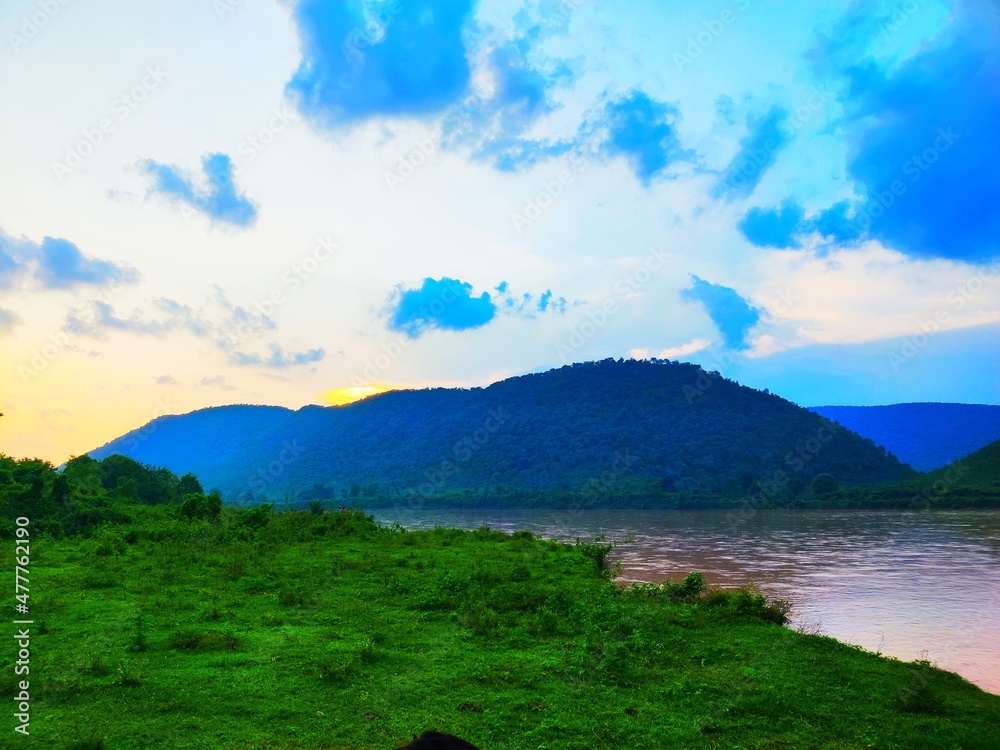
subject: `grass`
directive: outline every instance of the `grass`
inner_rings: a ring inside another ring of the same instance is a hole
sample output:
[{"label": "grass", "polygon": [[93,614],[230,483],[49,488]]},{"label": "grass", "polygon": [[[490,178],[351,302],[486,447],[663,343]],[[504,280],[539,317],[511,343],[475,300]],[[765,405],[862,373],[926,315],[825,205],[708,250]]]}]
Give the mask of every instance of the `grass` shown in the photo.
[{"label": "grass", "polygon": [[[2,747],[301,749],[394,748],[425,729],[453,732],[488,750],[523,748],[1000,748],[1000,699],[924,663],[904,663],[782,627],[786,609],[751,591],[710,592],[695,574],[682,583],[621,589],[609,580],[607,545],[565,545],[537,539],[527,532],[379,529],[361,514],[280,513],[256,528],[242,524],[230,508],[217,524],[171,520],[163,509],[141,509],[117,546],[98,533],[94,538],[32,541],[32,716],[30,740],[5,729]],[[2,693],[14,695],[12,650],[3,650]],[[10,545],[3,543],[4,580],[13,583]]]}]

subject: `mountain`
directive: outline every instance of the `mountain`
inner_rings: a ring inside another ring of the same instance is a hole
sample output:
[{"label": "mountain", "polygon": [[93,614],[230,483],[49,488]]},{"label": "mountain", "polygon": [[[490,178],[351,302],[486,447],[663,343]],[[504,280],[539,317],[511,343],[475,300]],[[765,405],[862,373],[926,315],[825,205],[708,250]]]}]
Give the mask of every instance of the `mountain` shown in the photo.
[{"label": "mountain", "polygon": [[930,482],[944,481],[947,485],[986,488],[1000,488],[1000,439],[950,465],[937,470],[927,475],[926,480]]},{"label": "mountain", "polygon": [[944,403],[908,403],[884,406],[826,406],[812,408],[815,412],[848,428],[884,447],[903,461],[919,471],[930,471],[942,467],[987,445],[1000,438],[1000,406]]},{"label": "mountain", "polygon": [[96,459],[119,452],[146,464],[197,474],[206,488],[219,488],[230,501],[302,497],[307,490],[322,498],[377,483],[381,492],[434,495],[453,490],[488,491],[572,490],[596,484],[606,492],[621,482],[655,481],[657,491],[697,491],[741,495],[757,480],[767,480],[784,471],[783,484],[807,483],[815,474],[831,473],[842,483],[885,481],[912,476],[914,472],[871,442],[777,396],[740,385],[694,365],[663,361],[605,360],[507,379],[484,388],[392,391],[341,407],[308,406],[296,411],[275,407],[235,406],[210,408],[184,415],[162,417],[90,453]]}]

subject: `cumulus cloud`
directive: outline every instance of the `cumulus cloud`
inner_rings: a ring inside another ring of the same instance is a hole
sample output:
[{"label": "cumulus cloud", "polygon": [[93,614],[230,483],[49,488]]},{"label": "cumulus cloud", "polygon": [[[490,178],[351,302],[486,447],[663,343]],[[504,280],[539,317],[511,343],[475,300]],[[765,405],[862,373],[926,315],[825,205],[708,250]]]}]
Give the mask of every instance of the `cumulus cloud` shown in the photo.
[{"label": "cumulus cloud", "polygon": [[418,289],[398,289],[390,299],[388,328],[399,331],[414,339],[431,329],[460,331],[481,327],[490,322],[496,315],[497,308],[488,291],[474,297],[472,284],[445,277],[438,280],[427,277]]},{"label": "cumulus cloud", "polygon": [[530,318],[535,318],[540,313],[549,313],[564,314],[567,306],[567,300],[562,296],[556,297],[551,290],[547,290],[539,295],[528,293],[523,293],[516,295],[512,292],[508,282],[504,281],[496,287],[498,293],[492,297],[498,313],[507,314]]},{"label": "cumulus cloud", "polygon": [[36,278],[47,288],[67,288],[80,284],[100,285],[112,280],[119,280],[129,283],[137,279],[137,274],[131,269],[110,262],[84,256],[77,246],[68,240],[45,237],[38,249]]},{"label": "cumulus cloud", "polygon": [[804,238],[814,233],[824,239],[837,243],[846,243],[862,237],[855,208],[850,201],[842,201],[807,217],[804,209],[797,201],[786,199],[776,208],[751,208],[739,223],[738,227],[747,240],[758,247],[799,248]]},{"label": "cumulus cloud", "polygon": [[815,231],[838,242],[870,238],[912,257],[986,262],[1000,255],[1000,180],[995,179],[1000,163],[1000,143],[995,128],[1000,119],[1000,50],[994,42],[1000,32],[1000,7],[984,0],[955,3],[952,23],[940,36],[900,63],[876,59],[871,50],[886,21],[861,4],[846,15],[829,37],[820,37],[810,55],[819,76],[838,88],[845,113],[839,125],[850,147],[846,168],[858,199],[838,203],[800,222],[793,232],[785,231],[793,213],[749,214],[742,227],[752,243],[773,245],[783,241],[795,247],[797,238]]},{"label": "cumulus cloud", "polygon": [[302,61],[286,88],[304,116],[327,128],[380,116],[421,116],[439,112],[460,100],[469,86],[470,72],[463,31],[472,9],[471,0],[393,2],[381,4],[366,4],[340,0],[300,0],[293,11],[301,42]]},{"label": "cumulus cloud", "polygon": [[540,52],[541,44],[565,18],[537,13],[539,9],[524,7],[516,16],[515,28],[508,39],[494,30],[478,34],[477,66],[473,76],[481,82],[462,102],[451,109],[443,120],[442,135],[446,148],[469,147],[472,158],[489,162],[500,171],[515,171],[567,153],[578,147],[578,134],[570,133],[560,138],[536,138],[527,135],[543,118],[558,109],[551,96],[552,91],[575,80],[574,64],[566,60],[550,58]]},{"label": "cumulus cloud", "polygon": [[16,240],[0,230],[0,288],[9,288],[22,279],[31,279],[42,287],[48,289],[69,289],[77,286],[92,285],[96,286],[113,282],[124,285],[136,282],[139,278],[138,272],[129,266],[87,256],[73,243],[65,239],[46,237],[39,244],[25,238]]},{"label": "cumulus cloud", "polygon": [[162,164],[148,159],[141,164],[142,168],[153,180],[151,192],[160,194],[173,201],[186,205],[216,221],[242,227],[250,226],[258,216],[256,206],[243,194],[239,193],[235,185],[233,163],[228,155],[217,153],[204,157],[202,164],[206,185],[204,189],[199,188],[192,177],[176,167]]},{"label": "cumulus cloud", "polygon": [[566,310],[567,300],[562,296],[555,298],[551,290],[547,290],[539,297],[538,308],[539,312],[545,312],[551,309],[564,314]]},{"label": "cumulus cloud", "polygon": [[772,247],[783,248],[799,246],[798,236],[804,227],[805,210],[796,202],[790,199],[783,202],[780,207],[770,209],[754,208],[749,211],[738,224],[738,228],[751,243],[760,247]]},{"label": "cumulus cloud", "polygon": [[154,382],[158,385],[180,385],[180,381],[172,376],[168,375],[162,375],[154,378]]},{"label": "cumulus cloud", "polygon": [[749,348],[747,337],[750,330],[760,319],[760,311],[751,304],[732,288],[711,283],[692,275],[692,286],[682,292],[682,298],[687,301],[696,302],[701,304],[721,334],[727,347],[736,350],[745,350]]},{"label": "cumulus cloud", "polygon": [[500,282],[495,288],[496,294],[484,292],[476,297],[471,284],[446,277],[437,280],[426,277],[419,288],[397,288],[389,298],[385,312],[388,318],[387,328],[403,332],[413,339],[432,329],[459,331],[482,327],[498,316],[507,316],[534,319],[543,314],[565,314],[567,305],[565,297],[556,297],[550,289],[539,295],[527,292],[515,294],[507,281]]},{"label": "cumulus cloud", "polygon": [[676,128],[680,113],[675,105],[655,100],[641,90],[634,90],[628,94],[607,103],[599,119],[591,122],[591,127],[596,126],[605,133],[599,148],[604,154],[623,156],[629,161],[638,179],[647,186],[656,178],[666,176],[666,169],[676,162],[691,158],[691,153],[681,147]]}]

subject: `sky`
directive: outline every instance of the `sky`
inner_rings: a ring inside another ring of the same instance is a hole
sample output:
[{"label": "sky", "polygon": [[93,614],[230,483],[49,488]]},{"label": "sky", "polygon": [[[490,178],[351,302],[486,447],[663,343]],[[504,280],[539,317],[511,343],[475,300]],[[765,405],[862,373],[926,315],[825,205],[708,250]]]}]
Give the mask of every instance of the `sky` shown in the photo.
[{"label": "sky", "polygon": [[1000,5],[993,0],[903,0],[892,2],[513,0],[169,0],[15,0],[0,9],[0,452],[62,463],[159,416],[223,404],[340,404],[389,388],[477,385],[575,362],[626,357],[689,361],[807,406],[938,401],[1000,404],[1000,44]]}]

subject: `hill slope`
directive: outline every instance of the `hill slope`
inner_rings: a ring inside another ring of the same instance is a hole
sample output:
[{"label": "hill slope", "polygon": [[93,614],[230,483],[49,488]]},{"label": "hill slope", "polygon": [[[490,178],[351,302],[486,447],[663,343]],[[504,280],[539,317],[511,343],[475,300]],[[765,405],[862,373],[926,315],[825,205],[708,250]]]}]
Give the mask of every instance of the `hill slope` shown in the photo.
[{"label": "hill slope", "polygon": [[927,480],[935,482],[939,480],[958,486],[962,486],[986,488],[1000,488],[1000,439],[949,466],[937,470],[927,475]]},{"label": "hill slope", "polygon": [[871,442],[843,429],[828,434],[825,419],[788,401],[708,374],[694,364],[606,360],[508,379],[485,388],[394,391],[341,407],[306,407],[295,412],[272,407],[227,406],[162,418],[89,454],[97,458],[120,452],[142,462],[199,475],[206,487],[219,487],[229,499],[279,498],[320,485],[337,489],[374,483],[393,493],[435,494],[454,489],[514,488],[522,490],[579,488],[596,479],[654,479],[666,490],[703,490],[739,495],[754,481],[782,472],[805,481],[819,473],[832,473],[842,482],[885,481],[912,475],[911,471]]},{"label": "hill slope", "polygon": [[1000,406],[941,403],[909,403],[883,406],[830,406],[816,407],[812,410],[870,439],[919,471],[932,471],[970,454],[1000,438]]}]

